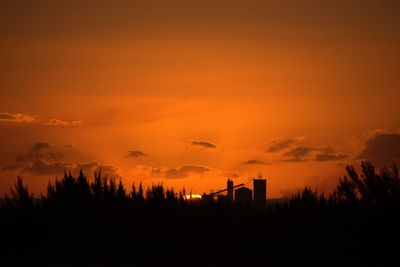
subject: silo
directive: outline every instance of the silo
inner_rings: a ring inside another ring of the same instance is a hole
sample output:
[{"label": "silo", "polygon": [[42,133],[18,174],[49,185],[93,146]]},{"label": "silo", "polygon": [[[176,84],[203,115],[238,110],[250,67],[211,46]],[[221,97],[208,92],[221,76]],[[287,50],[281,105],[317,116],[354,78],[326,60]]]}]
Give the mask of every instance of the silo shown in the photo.
[{"label": "silo", "polygon": [[253,193],[254,191],[253,201],[254,205],[258,207],[265,207],[266,203],[266,180],[261,178],[257,179],[253,179]]},{"label": "silo", "polygon": [[227,181],[227,199],[228,203],[233,203],[233,181],[229,179]]}]

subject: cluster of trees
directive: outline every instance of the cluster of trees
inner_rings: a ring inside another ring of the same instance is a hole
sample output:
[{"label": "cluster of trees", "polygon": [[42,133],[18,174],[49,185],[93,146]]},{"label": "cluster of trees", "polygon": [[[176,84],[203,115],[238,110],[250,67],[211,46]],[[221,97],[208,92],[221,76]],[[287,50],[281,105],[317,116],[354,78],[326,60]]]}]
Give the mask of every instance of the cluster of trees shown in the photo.
[{"label": "cluster of trees", "polygon": [[[144,191],[141,182],[137,189],[134,183],[129,193],[120,179],[118,183],[114,178],[103,177],[101,172],[95,173],[94,178],[91,182],[81,170],[78,176],[66,172],[61,180],[56,179],[54,183],[49,182],[46,195],[41,195],[41,199],[35,199],[19,176],[11,192],[11,198],[6,196],[3,206],[14,208],[18,210],[28,210],[38,206],[76,207],[99,206],[137,206],[142,204],[175,206],[188,204],[184,197],[185,191],[175,192],[173,188],[164,188],[162,184],[153,185]],[[372,162],[362,162],[360,175],[353,166],[346,166],[347,175],[340,179],[336,189],[328,196],[306,187],[291,196],[287,206],[294,209],[308,207],[321,207],[345,205],[372,208],[382,208],[400,205],[400,178],[398,165],[394,164],[389,168],[383,167],[377,172]]]},{"label": "cluster of trees", "polygon": [[102,176],[101,172],[95,173],[94,178],[91,182],[81,170],[79,175],[75,176],[70,173],[64,173],[62,180],[56,179],[54,183],[50,181],[47,187],[47,192],[45,195],[41,194],[40,198],[35,199],[32,193],[30,193],[27,185],[24,185],[22,178],[18,177],[16,182],[11,190],[11,197],[6,196],[1,206],[22,211],[29,211],[36,207],[72,208],[76,209],[89,208],[95,206],[99,208],[137,206],[145,204],[158,206],[165,205],[171,206],[185,203],[184,194],[184,190],[178,193],[175,192],[173,188],[169,188],[165,189],[162,183],[158,184],[154,184],[144,191],[141,182],[137,189],[134,183],[129,193],[120,179],[118,182],[113,178]]},{"label": "cluster of trees", "polygon": [[398,166],[394,163],[390,168],[382,167],[378,172],[374,166],[370,161],[361,162],[361,174],[358,173],[353,166],[346,166],[347,175],[340,179],[338,185],[331,195],[326,196],[315,191],[308,187],[294,194],[289,201],[289,205],[294,208],[315,206],[322,207],[333,206],[360,207],[370,209],[380,209],[391,208],[400,206],[400,178]]}]

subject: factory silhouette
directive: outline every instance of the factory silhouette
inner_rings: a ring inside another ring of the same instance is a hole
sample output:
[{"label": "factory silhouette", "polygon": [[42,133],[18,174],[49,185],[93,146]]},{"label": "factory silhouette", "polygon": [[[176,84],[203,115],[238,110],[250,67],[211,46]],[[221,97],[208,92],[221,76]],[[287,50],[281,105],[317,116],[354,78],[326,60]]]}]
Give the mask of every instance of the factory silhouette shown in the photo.
[{"label": "factory silhouette", "polygon": [[243,184],[234,185],[233,180],[229,179],[227,181],[227,187],[224,189],[209,193],[209,194],[204,193],[201,197],[202,201],[209,204],[216,202],[220,204],[235,204],[243,206],[249,206],[253,205],[256,207],[262,208],[266,206],[267,196],[267,180],[263,178],[260,172],[257,178],[249,178],[253,183],[253,190],[250,189]]}]

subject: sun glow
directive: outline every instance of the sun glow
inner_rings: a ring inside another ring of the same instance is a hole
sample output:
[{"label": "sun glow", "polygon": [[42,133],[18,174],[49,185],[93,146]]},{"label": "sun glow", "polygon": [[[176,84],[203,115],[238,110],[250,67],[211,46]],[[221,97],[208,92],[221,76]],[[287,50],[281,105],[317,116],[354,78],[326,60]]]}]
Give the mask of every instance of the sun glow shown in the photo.
[{"label": "sun glow", "polygon": [[202,197],[201,195],[197,194],[191,194],[187,195],[184,197],[186,201],[187,200],[192,200],[201,199]]}]

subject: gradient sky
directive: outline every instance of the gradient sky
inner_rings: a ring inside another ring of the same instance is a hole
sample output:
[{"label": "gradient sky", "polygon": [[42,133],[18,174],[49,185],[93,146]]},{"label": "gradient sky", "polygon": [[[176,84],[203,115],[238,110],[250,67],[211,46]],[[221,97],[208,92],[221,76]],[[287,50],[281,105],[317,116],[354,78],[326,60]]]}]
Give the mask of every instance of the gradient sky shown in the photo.
[{"label": "gradient sky", "polygon": [[122,178],[128,187],[141,181],[146,185],[161,181],[166,185],[196,193],[223,188],[227,178],[234,178],[235,183],[246,182],[261,171],[268,180],[268,193],[270,197],[284,196],[305,185],[325,190],[332,189],[348,164],[357,164],[365,158],[382,165],[400,158],[400,48],[400,1],[293,1],[184,0],[164,1],[66,1],[0,1],[0,192],[8,191],[18,174],[22,176],[35,192],[43,191],[48,181],[68,170],[84,169],[91,176],[98,167],[105,173]]}]

